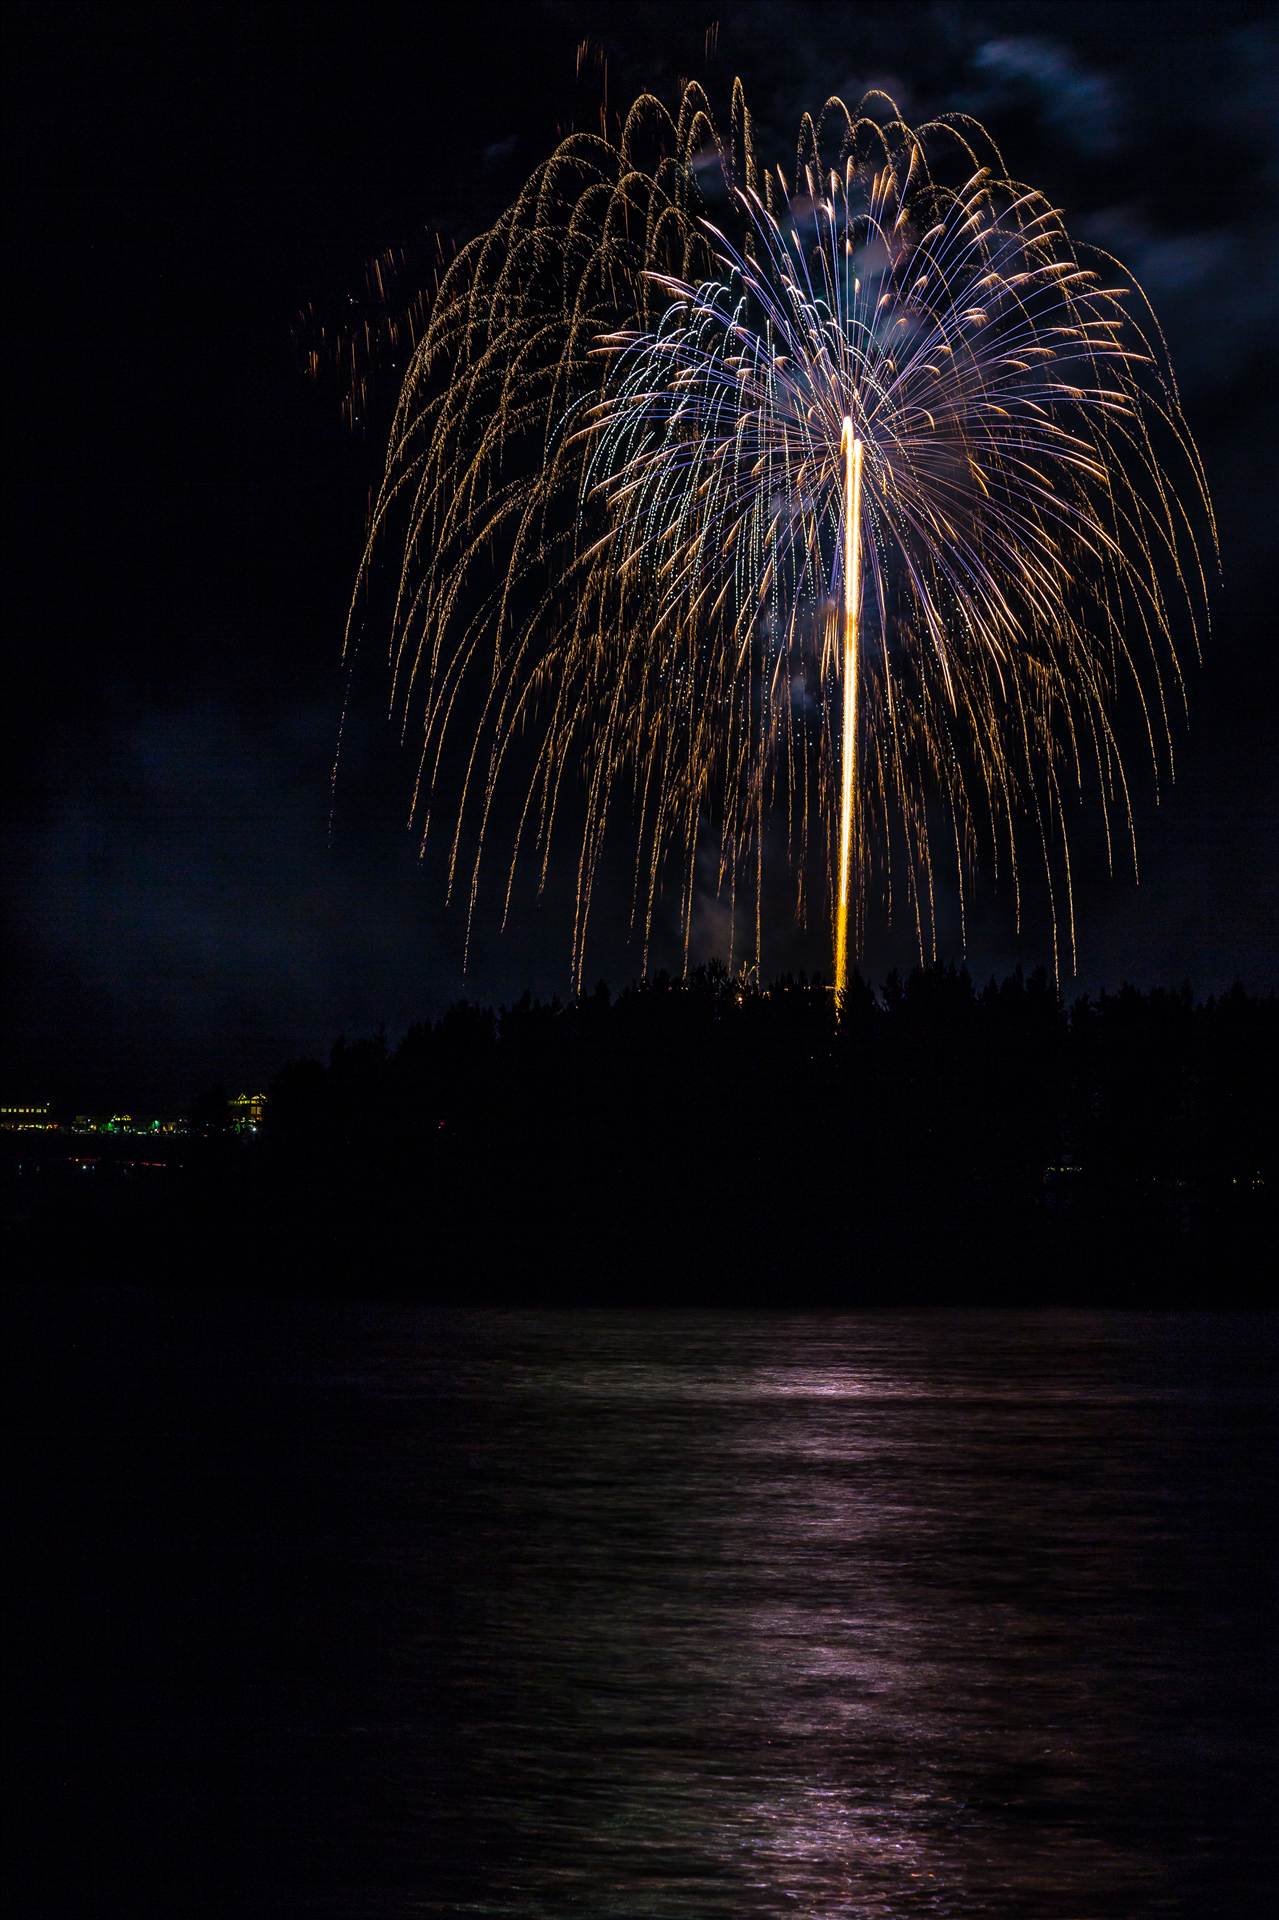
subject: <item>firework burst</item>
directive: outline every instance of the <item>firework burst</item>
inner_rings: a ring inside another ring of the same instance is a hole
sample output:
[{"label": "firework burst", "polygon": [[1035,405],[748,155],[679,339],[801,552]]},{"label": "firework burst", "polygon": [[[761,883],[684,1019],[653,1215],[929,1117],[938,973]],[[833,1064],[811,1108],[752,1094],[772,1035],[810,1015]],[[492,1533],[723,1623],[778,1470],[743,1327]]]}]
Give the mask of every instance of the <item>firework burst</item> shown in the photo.
[{"label": "firework burst", "polygon": [[1122,839],[1135,862],[1132,804],[1117,737],[1115,707],[1132,690],[1155,774],[1173,769],[1173,706],[1185,697],[1179,640],[1198,650],[1208,614],[1202,548],[1215,542],[1207,490],[1154,315],[1117,262],[1078,250],[1044,196],[1009,179],[990,137],[966,119],[910,128],[883,95],[803,121],[793,176],[761,172],[740,86],[724,139],[695,87],[673,121],[653,99],[636,102],[615,144],[586,134],[565,140],[496,225],[446,271],[400,394],[356,600],[382,547],[397,555],[389,648],[392,713],[421,737],[411,816],[423,838],[446,806],[449,881],[474,913],[503,780],[516,783],[515,824],[500,863],[506,911],[523,856],[545,881],[563,815],[578,847],[572,978],[580,986],[593,884],[613,816],[626,810],[634,858],[632,917],[646,955],[662,880],[675,875],[687,958],[702,853],[710,851],[736,934],[746,898],[760,961],[765,847],[784,843],[800,918],[819,900],[832,921],[838,989],[871,902],[910,912],[922,957],[936,957],[939,876],[953,878],[960,906],[980,861],[1008,871],[1020,917],[1022,842],[1030,835],[1047,882],[1055,961],[1075,964],[1068,811],[1089,793],[1100,806],[1109,860]]}]

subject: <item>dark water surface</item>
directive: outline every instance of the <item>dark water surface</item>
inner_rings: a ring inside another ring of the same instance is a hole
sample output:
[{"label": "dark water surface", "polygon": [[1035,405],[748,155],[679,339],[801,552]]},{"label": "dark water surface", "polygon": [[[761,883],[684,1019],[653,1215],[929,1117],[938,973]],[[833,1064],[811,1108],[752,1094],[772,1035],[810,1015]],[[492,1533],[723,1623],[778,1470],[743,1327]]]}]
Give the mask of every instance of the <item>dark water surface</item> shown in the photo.
[{"label": "dark water surface", "polygon": [[193,1299],[134,1290],[29,1294],[20,1303],[24,1478],[33,1492],[17,1648],[26,1912],[240,1915],[1015,1916],[1020,1920],[1260,1914],[1267,1910],[1274,1838],[1275,1322],[1263,1319],[1082,1313],[789,1315],[439,1314],[413,1308]]}]

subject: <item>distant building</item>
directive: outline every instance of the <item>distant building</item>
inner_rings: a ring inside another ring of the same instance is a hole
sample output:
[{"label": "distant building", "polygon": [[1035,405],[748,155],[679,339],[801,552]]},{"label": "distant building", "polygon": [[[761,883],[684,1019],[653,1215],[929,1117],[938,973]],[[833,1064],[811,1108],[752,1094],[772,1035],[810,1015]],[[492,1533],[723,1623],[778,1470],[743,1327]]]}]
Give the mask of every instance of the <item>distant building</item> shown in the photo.
[{"label": "distant building", "polygon": [[228,1102],[228,1114],[231,1125],[236,1132],[257,1131],[264,1121],[267,1098],[265,1093],[241,1093]]},{"label": "distant building", "polygon": [[24,1105],[0,1105],[0,1130],[11,1131],[37,1131],[56,1130],[56,1124],[51,1113],[51,1102]]}]

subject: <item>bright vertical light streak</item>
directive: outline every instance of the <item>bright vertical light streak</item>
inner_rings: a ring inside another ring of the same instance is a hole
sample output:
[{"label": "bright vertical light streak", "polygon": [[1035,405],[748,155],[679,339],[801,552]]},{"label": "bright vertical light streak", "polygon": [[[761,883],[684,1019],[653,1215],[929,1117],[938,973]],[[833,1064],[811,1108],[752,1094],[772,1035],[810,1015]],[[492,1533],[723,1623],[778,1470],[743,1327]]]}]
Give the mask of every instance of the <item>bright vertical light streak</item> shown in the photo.
[{"label": "bright vertical light streak", "polygon": [[848,917],[855,812],[858,693],[858,638],[861,577],[861,478],[863,454],[862,441],[855,436],[851,417],[844,415],[840,447],[844,457],[843,634],[841,777],[841,806],[835,952],[835,992],[841,997],[847,985]]}]

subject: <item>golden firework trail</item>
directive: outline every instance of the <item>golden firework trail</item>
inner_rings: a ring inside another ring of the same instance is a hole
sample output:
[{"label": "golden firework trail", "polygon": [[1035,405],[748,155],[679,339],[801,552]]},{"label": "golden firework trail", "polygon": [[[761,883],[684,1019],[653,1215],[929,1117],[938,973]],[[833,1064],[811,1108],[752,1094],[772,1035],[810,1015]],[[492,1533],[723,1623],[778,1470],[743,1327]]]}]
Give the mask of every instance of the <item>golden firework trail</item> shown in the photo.
[{"label": "golden firework trail", "polygon": [[851,416],[845,415],[841,427],[841,451],[845,460],[843,488],[843,552],[847,557],[843,569],[844,603],[844,640],[842,674],[841,796],[838,887],[836,905],[835,952],[835,993],[843,995],[847,983],[849,895],[856,783],[858,660],[860,581],[861,478],[864,449]]},{"label": "golden firework trail", "polygon": [[[1185,700],[1179,644],[1198,650],[1208,618],[1204,550],[1216,555],[1211,503],[1157,323],[1142,293],[1114,260],[1073,246],[1057,208],[1008,174],[989,134],[961,115],[910,128],[884,94],[804,117],[791,175],[761,168],[740,82],[723,136],[699,87],[688,87],[674,117],[649,95],[634,102],[615,141],[582,132],[562,141],[501,218],[445,267],[400,392],[346,636],[350,649],[379,555],[390,554],[390,710],[420,746],[410,814],[426,850],[433,815],[446,817],[448,887],[474,912],[497,821],[514,820],[501,857],[505,924],[522,858],[545,880],[563,822],[578,845],[572,980],[580,988],[594,883],[612,817],[626,807],[634,853],[631,918],[647,956],[660,889],[674,875],[686,964],[707,853],[737,941],[743,893],[753,894],[754,962],[761,960],[765,844],[784,845],[800,919],[825,894],[841,992],[872,900],[911,916],[922,958],[936,958],[939,867],[953,874],[963,929],[967,887],[980,858],[1009,873],[1020,925],[1022,841],[1032,839],[1046,877],[1056,970],[1076,953],[1067,811],[1090,793],[1099,805],[1109,865],[1120,834],[1135,854],[1132,801],[1117,739],[1116,708],[1131,695],[1155,772],[1172,771],[1172,703]],[[504,782],[516,803],[494,810]]]}]

